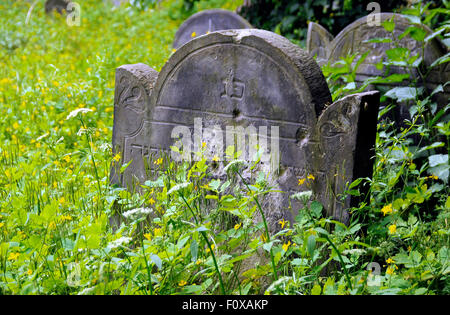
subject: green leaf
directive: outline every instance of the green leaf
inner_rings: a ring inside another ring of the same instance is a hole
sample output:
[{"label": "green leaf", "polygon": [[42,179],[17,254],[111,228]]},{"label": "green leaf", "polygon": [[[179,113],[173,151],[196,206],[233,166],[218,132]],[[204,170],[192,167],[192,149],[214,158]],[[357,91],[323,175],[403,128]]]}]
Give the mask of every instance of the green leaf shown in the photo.
[{"label": "green leaf", "polygon": [[430,67],[431,67],[431,68],[436,66],[442,64],[446,63],[450,61],[450,53],[447,53],[447,54],[437,59],[432,63]]},{"label": "green leaf", "polygon": [[122,165],[120,169],[120,173],[123,173],[129,166],[132,162],[134,160],[131,160],[127,163]]},{"label": "green leaf", "polygon": [[209,230],[209,229],[203,226],[201,226],[195,230],[199,232],[204,232]]},{"label": "green leaf", "polygon": [[327,235],[328,237],[329,233],[329,232],[322,228],[318,227],[314,228],[315,231],[321,234]]},{"label": "green leaf", "polygon": [[272,247],[274,243],[274,241],[273,241],[263,244],[263,249],[267,251],[268,252],[270,252]]},{"label": "green leaf", "polygon": [[312,214],[315,218],[319,218],[321,216],[323,207],[322,204],[316,201],[313,201],[311,204],[310,209]]},{"label": "green leaf", "polygon": [[159,256],[155,254],[152,254],[150,257],[151,261],[161,270],[162,266],[162,262]]},{"label": "green leaf", "polygon": [[311,295],[320,295],[322,290],[320,285],[316,284],[315,284],[312,289],[311,291]]},{"label": "green leaf", "polygon": [[393,32],[395,28],[395,21],[394,23],[393,18],[392,18],[388,20],[386,20],[381,23],[384,29],[388,32]]},{"label": "green leaf", "polygon": [[314,256],[314,253],[316,245],[316,237],[314,235],[310,235],[308,238],[307,243],[307,250],[311,258]]},{"label": "green leaf", "polygon": [[197,261],[198,255],[198,244],[196,240],[194,239],[193,239],[190,246],[191,257],[193,262]]},{"label": "green leaf", "polygon": [[448,164],[448,155],[444,154],[438,154],[430,156],[428,158],[430,166],[430,167],[434,167],[441,164]]},{"label": "green leaf", "polygon": [[419,88],[409,87],[396,87],[392,89],[385,93],[385,96],[390,98],[395,99],[400,102],[402,102],[408,100],[412,100],[416,99],[417,95],[421,94],[423,90],[423,89]]},{"label": "green leaf", "polygon": [[401,39],[405,36],[409,34],[411,38],[412,38],[417,41],[421,42],[424,41],[427,35],[427,31],[420,27],[415,26],[411,26],[410,28],[409,26],[401,36],[399,36],[399,39]]}]

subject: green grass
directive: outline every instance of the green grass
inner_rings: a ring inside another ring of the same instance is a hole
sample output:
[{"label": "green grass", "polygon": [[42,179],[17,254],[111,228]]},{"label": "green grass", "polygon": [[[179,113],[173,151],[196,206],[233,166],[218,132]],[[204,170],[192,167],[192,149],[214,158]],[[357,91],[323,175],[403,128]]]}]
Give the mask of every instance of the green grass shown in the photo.
[{"label": "green grass", "polygon": [[[450,253],[448,220],[450,208],[448,182],[437,176],[444,166],[442,149],[449,147],[448,105],[440,119],[433,120],[432,103],[425,95],[411,101],[416,108],[416,117],[430,117],[425,123],[415,118],[408,129],[397,132],[389,122],[381,121],[378,127],[376,159],[369,201],[351,210],[354,218],[348,227],[322,216],[322,205],[315,203],[300,209],[294,225],[279,221],[282,231],[276,235],[269,235],[263,224],[254,223],[253,216],[260,210],[257,199],[271,189],[261,174],[255,182],[226,193],[239,177],[239,165],[231,165],[235,171],[224,181],[207,180],[208,164],[203,160],[191,165],[176,165],[168,160],[162,161],[159,178],[149,182],[142,197],[109,185],[115,69],[122,64],[145,63],[159,71],[172,53],[171,44],[177,28],[188,15],[181,10],[182,1],[165,1],[151,10],[141,11],[131,7],[116,9],[97,0],[81,1],[81,26],[68,27],[64,17],[44,15],[43,1],[39,1],[27,19],[31,2],[10,0],[0,3],[0,294],[251,294],[255,293],[288,294],[441,294],[450,292],[448,260]],[[197,2],[197,9],[220,7],[235,9],[242,1],[215,1]],[[378,262],[382,270],[376,286],[371,284],[367,264]],[[418,133],[424,140],[422,156],[417,157],[409,137]],[[333,82],[331,69],[328,76],[334,97],[339,98],[347,91]],[[92,110],[68,119],[69,113],[81,108]],[[140,216],[129,212],[136,208],[142,208]],[[151,219],[145,216],[147,209],[152,209]],[[125,216],[115,213],[119,205]],[[119,217],[121,223],[117,226],[111,222]]]}]

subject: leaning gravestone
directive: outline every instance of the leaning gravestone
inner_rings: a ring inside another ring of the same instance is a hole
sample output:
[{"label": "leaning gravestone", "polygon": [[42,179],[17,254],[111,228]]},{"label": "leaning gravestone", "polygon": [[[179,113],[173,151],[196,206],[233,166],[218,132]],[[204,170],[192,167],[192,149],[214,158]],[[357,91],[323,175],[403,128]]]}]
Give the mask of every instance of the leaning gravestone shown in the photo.
[{"label": "leaning gravestone", "polygon": [[[403,15],[390,13],[379,13],[379,23],[374,24],[374,20],[369,16],[363,17],[349,25],[334,38],[323,28],[314,23],[309,24],[308,29],[307,48],[312,55],[316,55],[320,63],[335,62],[342,58],[356,53],[359,57],[368,52],[368,54],[356,72],[356,82],[361,84],[369,77],[381,76],[385,77],[392,74],[403,74],[410,73],[410,78],[394,85],[409,85],[415,80],[430,92],[441,84],[443,85],[450,80],[450,72],[449,63],[434,67],[430,67],[438,58],[446,54],[447,50],[437,37],[428,41],[422,51],[422,43],[409,36],[401,36],[409,27],[414,26],[420,28],[426,32],[426,36],[431,35],[432,31],[426,25],[414,24]],[[378,68],[377,64],[386,61],[389,51],[396,47],[396,41],[400,47],[407,48],[411,55],[419,55],[422,59],[422,75],[431,70],[424,83],[421,75],[416,69],[412,69],[406,65],[391,66],[387,75],[385,67]],[[434,97],[441,107],[447,105],[450,94],[450,85],[446,85],[442,93],[437,93]],[[398,107],[397,119],[399,123],[409,116],[408,107],[403,105]],[[385,29],[383,23],[391,20],[395,23],[395,27],[392,33]],[[390,42],[373,42],[374,39],[390,38]],[[358,56],[354,61],[354,65],[359,61]],[[383,84],[378,86],[388,86]],[[369,86],[370,90],[374,86]]]},{"label": "leaning gravestone", "polygon": [[[300,204],[290,204],[289,195],[304,190],[312,190],[316,199],[322,202],[328,214],[344,222],[349,221],[346,210],[356,200],[348,198],[342,200],[337,197],[344,192],[345,185],[359,177],[371,177],[372,168],[371,149],[374,145],[379,101],[379,92],[370,92],[348,96],[332,104],[331,96],[324,77],[317,63],[304,51],[283,37],[268,31],[249,29],[220,31],[194,39],[176,51],[162,69],[160,73],[143,64],[125,65],[118,68],[116,74],[113,140],[113,154],[121,153],[122,161],[112,168],[111,182],[132,189],[147,179],[146,167],[151,168],[150,157],[157,158],[161,150],[168,152],[175,143],[178,132],[173,133],[176,128],[183,134],[185,150],[195,152],[200,149],[200,143],[207,142],[208,149],[221,142],[233,145],[237,130],[247,130],[248,142],[257,138],[267,152],[270,144],[270,155],[262,160],[266,171],[277,188],[290,194],[270,193],[261,203],[272,230],[279,228],[278,222],[283,218],[292,220]],[[120,165],[131,163],[123,173],[119,172]],[[223,155],[215,152],[216,156],[223,162]],[[252,156],[244,154],[247,161]],[[299,186],[299,181],[308,183]],[[263,132],[270,130],[270,136]]]},{"label": "leaning gravestone", "polygon": [[307,39],[306,46],[306,50],[313,56],[317,56],[317,61],[319,65],[325,63],[327,59],[327,49],[329,45],[333,39],[333,35],[328,32],[325,28],[318,24],[311,21],[308,25]]},{"label": "leaning gravestone", "polygon": [[207,10],[196,13],[187,19],[180,27],[176,33],[173,44],[173,48],[177,49],[189,41],[198,36],[212,32],[221,30],[253,28],[244,18],[233,12],[221,9],[214,9],[212,10]]},{"label": "leaning gravestone", "polygon": [[66,10],[67,12],[67,7],[70,2],[69,0],[47,0],[45,3],[45,10],[47,14],[53,12],[53,11],[57,11],[58,13],[63,14]]}]

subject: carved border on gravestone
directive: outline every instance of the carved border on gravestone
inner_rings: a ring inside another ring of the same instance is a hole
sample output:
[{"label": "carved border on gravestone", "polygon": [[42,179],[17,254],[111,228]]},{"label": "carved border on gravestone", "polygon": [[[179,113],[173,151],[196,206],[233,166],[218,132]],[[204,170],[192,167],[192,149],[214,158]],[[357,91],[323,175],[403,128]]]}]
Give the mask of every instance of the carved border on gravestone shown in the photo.
[{"label": "carved border on gravestone", "polygon": [[[132,137],[144,128],[144,115],[147,110],[149,99],[158,76],[158,72],[145,64],[140,63],[132,65],[124,65],[116,69],[114,108],[114,118],[112,144],[113,148],[113,155],[120,154],[122,161],[127,161],[127,157],[124,156],[125,141],[127,137]],[[115,160],[111,170],[111,183],[123,185],[125,180],[119,171],[122,164]],[[130,164],[130,172],[134,169]]]},{"label": "carved border on gravestone", "polygon": [[[229,19],[230,23],[234,24],[233,29],[249,29],[253,27],[249,22],[236,13],[227,10],[221,9],[213,9],[201,11],[191,16],[185,21],[181,25],[177,31],[172,45],[176,50],[183,45],[191,39],[191,33],[196,29],[192,29],[192,25],[199,22],[199,20],[207,18],[209,22],[208,31],[209,32],[224,30],[224,28],[215,26],[214,23],[214,16],[217,18]],[[203,35],[205,34],[200,34],[198,30],[196,30],[197,36]],[[225,29],[231,29],[229,27]]]}]

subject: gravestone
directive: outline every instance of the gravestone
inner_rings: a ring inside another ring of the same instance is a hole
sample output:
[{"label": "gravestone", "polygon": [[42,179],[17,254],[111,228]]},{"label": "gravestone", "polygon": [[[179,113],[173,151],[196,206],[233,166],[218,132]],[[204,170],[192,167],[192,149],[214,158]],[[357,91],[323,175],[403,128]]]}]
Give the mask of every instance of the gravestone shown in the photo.
[{"label": "gravestone", "polygon": [[[438,85],[443,84],[450,80],[450,72],[449,63],[436,67],[430,68],[434,61],[446,54],[447,50],[437,37],[428,41],[422,52],[422,44],[409,36],[399,37],[411,26],[419,27],[426,31],[427,36],[433,33],[426,25],[413,24],[409,19],[399,14],[387,13],[379,13],[379,23],[374,25],[374,20],[369,16],[363,17],[349,25],[330,41],[330,34],[316,24],[311,23],[308,28],[308,51],[317,57],[320,62],[335,62],[344,57],[355,54],[361,57],[364,53],[368,52],[367,56],[356,71],[356,82],[361,85],[368,77],[381,76],[385,77],[392,74],[400,74],[411,73],[410,79],[393,85],[410,85],[415,79],[431,93]],[[380,69],[375,66],[380,62],[386,61],[387,57],[386,51],[396,47],[394,41],[398,41],[399,46],[406,48],[414,55],[418,54],[423,58],[422,67],[425,74],[429,68],[430,73],[425,80],[425,85],[421,76],[415,68],[412,72],[405,66],[391,66],[388,73],[384,73],[386,68]],[[450,85],[446,85],[442,93],[435,94],[434,98],[442,108],[447,104],[450,94]],[[410,118],[408,108],[405,104],[397,107],[396,119],[398,123]],[[395,28],[392,34],[383,27],[382,23],[392,19],[395,24]],[[393,42],[368,42],[369,40],[379,38],[391,38]],[[353,64],[354,66],[360,58],[356,57]],[[387,84],[379,85],[387,88]],[[374,89],[372,85],[367,89]]]},{"label": "gravestone", "polygon": [[45,3],[45,10],[47,14],[50,13],[54,11],[56,11],[60,14],[62,14],[67,11],[67,5],[71,2],[68,0],[47,0]]},{"label": "gravestone", "polygon": [[[344,210],[355,203],[356,199],[339,200],[338,195],[343,193],[346,184],[359,177],[370,177],[372,170],[371,150],[374,145],[379,101],[378,91],[352,95],[332,104],[331,96],[324,77],[317,63],[304,51],[283,37],[268,31],[248,29],[221,31],[202,36],[189,42],[174,53],[159,73],[148,66],[143,64],[120,66],[116,72],[113,139],[113,151],[122,155],[122,161],[111,168],[111,182],[132,190],[148,177],[146,167],[151,168],[150,158],[157,158],[161,151],[169,152],[175,141],[173,131],[177,128],[183,129],[192,140],[187,142],[194,153],[204,141],[210,150],[213,142],[225,141],[234,145],[234,133],[241,128],[248,131],[248,142],[255,136],[262,145],[265,135],[270,145],[270,156],[262,159],[261,168],[269,175],[271,184],[288,194],[270,193],[260,201],[272,231],[280,227],[277,223],[280,219],[293,220],[300,205],[288,196],[301,191],[312,190],[316,199],[322,202],[328,214],[344,222],[348,222],[348,213]],[[120,165],[131,163],[123,173],[119,172]],[[220,164],[226,164],[223,156],[218,154]],[[222,131],[227,131],[224,136],[216,137]],[[270,130],[270,136],[260,132]],[[269,151],[267,142],[263,151]],[[306,182],[299,186],[299,181]]]},{"label": "gravestone", "polygon": [[316,62],[320,65],[326,62],[327,58],[327,49],[330,43],[333,39],[333,35],[328,32],[325,28],[318,24],[311,21],[308,25],[307,39],[306,46],[306,50],[313,56],[317,56]]},{"label": "gravestone", "polygon": [[180,27],[176,33],[172,48],[178,49],[178,48],[194,38],[211,32],[222,30],[253,28],[244,18],[233,12],[221,9],[214,9],[210,10],[205,10],[197,13],[188,18]]}]

